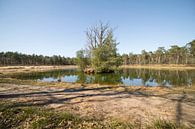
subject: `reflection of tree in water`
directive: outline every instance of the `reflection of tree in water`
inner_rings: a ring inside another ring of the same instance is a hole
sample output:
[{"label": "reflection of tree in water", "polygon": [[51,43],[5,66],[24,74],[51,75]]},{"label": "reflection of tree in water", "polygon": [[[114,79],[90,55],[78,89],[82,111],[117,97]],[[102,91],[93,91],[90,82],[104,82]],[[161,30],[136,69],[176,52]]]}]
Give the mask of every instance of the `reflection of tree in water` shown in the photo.
[{"label": "reflection of tree in water", "polygon": [[105,74],[107,73],[103,74],[96,74],[95,77],[95,82],[94,80],[95,83],[106,84],[115,84],[122,83],[121,76],[119,73],[114,73],[116,74],[111,73],[113,74],[107,74],[109,73]]},{"label": "reflection of tree in water", "polygon": [[187,71],[169,70],[160,70],[142,69],[126,69],[128,70],[123,70],[124,74],[122,74],[122,79],[131,79],[129,80],[141,78],[143,82],[143,84],[148,85],[147,81],[148,82],[150,83],[155,82],[162,86],[167,85],[182,86],[192,85],[193,81],[194,81],[193,78],[195,78],[195,73],[192,71]]},{"label": "reflection of tree in water", "polygon": [[169,80],[170,84],[177,86],[186,86],[190,84],[188,83],[192,83],[192,80],[194,76],[194,72],[192,71],[169,71],[168,75],[167,73],[168,77],[167,75],[167,80]]},{"label": "reflection of tree in water", "polygon": [[78,76],[76,82],[85,83],[87,79],[87,76],[82,72],[78,72],[77,75]]},{"label": "reflection of tree in water", "polygon": [[68,70],[58,70],[46,72],[41,72],[25,73],[13,75],[12,77],[19,79],[24,79],[41,80],[45,78],[48,78],[59,79],[63,77],[78,76],[76,77],[75,78],[75,82],[88,83],[112,84],[115,84],[122,83],[122,79],[124,79],[133,81],[133,79],[142,79],[144,85],[149,85],[153,83],[157,83],[159,85],[163,86],[168,84],[176,86],[190,86],[195,83],[195,72],[192,70],[188,71],[168,70],[161,70],[141,69],[123,69],[115,73],[99,74],[94,74],[88,75],[90,74],[85,74],[74,69],[70,69]]},{"label": "reflection of tree in water", "polygon": [[129,69],[122,69],[120,72],[120,74],[123,76],[120,76],[124,79],[128,79],[129,75]]},{"label": "reflection of tree in water", "polygon": [[56,70],[44,72],[40,72],[24,73],[18,74],[11,76],[14,78],[27,80],[29,79],[34,80],[38,80],[38,79],[42,80],[44,78],[48,78],[59,79],[64,76],[69,76],[76,75],[77,73],[74,69],[71,69],[67,70]]},{"label": "reflection of tree in water", "polygon": [[143,72],[141,72],[141,77],[144,85],[146,85],[146,82],[150,81],[151,78],[149,70],[143,69]]},{"label": "reflection of tree in water", "polygon": [[77,82],[90,83],[106,84],[117,84],[122,83],[121,79],[121,75],[118,73],[112,73],[108,74],[110,73],[95,74],[89,74],[79,73],[78,75]]}]

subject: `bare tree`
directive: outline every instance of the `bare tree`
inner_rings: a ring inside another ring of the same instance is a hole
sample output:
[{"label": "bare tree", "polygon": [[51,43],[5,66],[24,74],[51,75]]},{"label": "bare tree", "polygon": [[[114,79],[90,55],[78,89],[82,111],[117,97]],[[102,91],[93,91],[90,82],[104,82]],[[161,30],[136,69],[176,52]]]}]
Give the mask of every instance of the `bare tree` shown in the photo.
[{"label": "bare tree", "polygon": [[87,40],[87,49],[91,50],[96,48],[99,47],[103,46],[103,44],[107,43],[106,41],[110,34],[112,34],[113,29],[109,27],[109,26],[108,22],[107,24],[103,24],[101,21],[98,25],[91,27],[88,28],[86,32]]}]

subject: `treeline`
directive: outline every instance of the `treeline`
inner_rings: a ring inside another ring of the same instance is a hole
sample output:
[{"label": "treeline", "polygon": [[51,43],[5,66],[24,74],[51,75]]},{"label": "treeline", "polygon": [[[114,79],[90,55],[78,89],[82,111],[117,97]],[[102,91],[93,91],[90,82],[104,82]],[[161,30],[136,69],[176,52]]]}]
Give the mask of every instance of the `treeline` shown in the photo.
[{"label": "treeline", "polygon": [[0,52],[0,66],[13,65],[75,65],[76,60],[75,58],[71,58],[67,57],[66,59],[65,57],[58,55],[60,56],[55,55],[50,57],[48,56],[38,55],[32,54],[34,55],[29,55],[16,52]]},{"label": "treeline", "polygon": [[[123,60],[123,65],[140,64],[195,64],[195,40],[191,41],[193,42],[188,43],[184,46],[180,47],[176,45],[171,46],[171,48],[166,50],[164,47],[160,47],[155,51],[151,52],[148,52],[144,50],[142,50],[141,54],[135,54],[131,53],[127,54],[124,54],[121,56]],[[30,55],[24,54],[16,52],[0,52],[0,66],[13,65],[75,65],[78,60],[76,60],[76,58],[65,57],[58,55],[51,56],[35,55],[36,54]],[[100,52],[98,55],[100,54],[101,56]]]},{"label": "treeline", "polygon": [[156,51],[152,52],[148,52],[144,50],[142,50],[141,54],[134,54],[132,53],[128,54],[124,54],[122,55],[123,63],[124,65],[137,64],[195,64],[195,40],[191,41],[193,42],[188,43],[184,46],[180,47],[176,45],[171,46],[171,48],[166,50],[164,47],[159,47]]}]

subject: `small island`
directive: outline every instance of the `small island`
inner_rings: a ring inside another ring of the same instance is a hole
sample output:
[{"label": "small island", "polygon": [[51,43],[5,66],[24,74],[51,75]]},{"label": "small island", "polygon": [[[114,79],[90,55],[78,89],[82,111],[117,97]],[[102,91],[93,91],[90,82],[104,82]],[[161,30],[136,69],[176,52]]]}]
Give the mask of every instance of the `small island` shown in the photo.
[{"label": "small island", "polygon": [[108,25],[110,24],[103,24],[101,21],[99,24],[93,27],[88,28],[87,32],[86,30],[87,44],[87,48],[77,51],[77,63],[80,67],[80,69],[86,73],[108,73],[113,72],[121,65],[122,61],[120,56],[118,52],[117,54],[117,45],[119,44],[114,37],[113,33],[113,29]]}]

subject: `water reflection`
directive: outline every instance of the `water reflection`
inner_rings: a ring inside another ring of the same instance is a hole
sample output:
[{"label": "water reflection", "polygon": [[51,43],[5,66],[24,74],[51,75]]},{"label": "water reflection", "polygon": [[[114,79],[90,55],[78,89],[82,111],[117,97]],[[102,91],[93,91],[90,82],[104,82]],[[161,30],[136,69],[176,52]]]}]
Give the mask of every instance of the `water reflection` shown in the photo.
[{"label": "water reflection", "polygon": [[13,77],[20,79],[31,79],[39,81],[48,82],[57,81],[59,80],[65,82],[74,82],[89,83],[110,84],[121,84],[129,86],[190,86],[195,83],[195,70],[186,71],[170,70],[161,70],[141,69],[124,69],[119,71],[115,73],[103,74],[90,74],[92,75],[82,73],[75,69],[71,69],[67,70],[61,70],[46,72],[39,73],[35,73],[21,74]]}]

